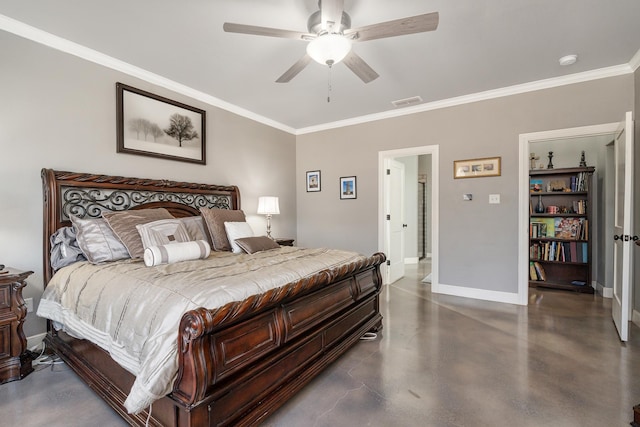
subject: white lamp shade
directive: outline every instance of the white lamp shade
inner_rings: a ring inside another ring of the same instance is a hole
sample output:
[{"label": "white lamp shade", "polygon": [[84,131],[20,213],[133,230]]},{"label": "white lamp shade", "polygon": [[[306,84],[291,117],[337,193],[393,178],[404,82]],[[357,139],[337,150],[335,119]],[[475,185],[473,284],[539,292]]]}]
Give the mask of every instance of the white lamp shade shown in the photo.
[{"label": "white lamp shade", "polygon": [[307,52],[309,56],[317,62],[324,65],[333,65],[343,60],[346,55],[351,51],[351,41],[343,36],[338,34],[326,34],[318,36],[307,45]]},{"label": "white lamp shade", "polygon": [[279,208],[279,201],[278,197],[272,196],[262,196],[259,197],[257,213],[260,214],[271,215],[280,213]]}]

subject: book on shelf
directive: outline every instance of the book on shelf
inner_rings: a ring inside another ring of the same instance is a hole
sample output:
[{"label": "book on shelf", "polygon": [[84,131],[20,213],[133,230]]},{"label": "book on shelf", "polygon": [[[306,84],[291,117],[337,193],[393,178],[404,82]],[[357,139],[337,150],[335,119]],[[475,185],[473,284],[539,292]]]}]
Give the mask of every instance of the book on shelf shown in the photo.
[{"label": "book on shelf", "polygon": [[542,281],[546,281],[546,275],[545,271],[543,267],[540,263],[536,262],[534,262],[534,268],[535,268],[538,280]]},{"label": "book on shelf", "polygon": [[583,229],[583,222],[586,221],[582,218],[568,217],[556,217],[555,220],[555,237],[561,239],[569,239],[580,240],[584,236]]},{"label": "book on shelf", "polygon": [[530,252],[529,256],[530,260],[563,262],[584,263],[588,263],[588,246],[587,242],[579,242],[573,241],[569,242],[557,241],[546,241],[544,242],[532,242],[530,245]]}]

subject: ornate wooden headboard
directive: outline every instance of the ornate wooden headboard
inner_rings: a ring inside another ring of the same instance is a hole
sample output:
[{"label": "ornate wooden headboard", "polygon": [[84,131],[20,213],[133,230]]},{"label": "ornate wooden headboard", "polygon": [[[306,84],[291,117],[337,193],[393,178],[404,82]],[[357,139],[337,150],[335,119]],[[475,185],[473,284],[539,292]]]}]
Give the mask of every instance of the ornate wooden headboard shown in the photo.
[{"label": "ornate wooden headboard", "polygon": [[161,207],[167,208],[174,216],[181,217],[199,214],[199,208],[203,207],[229,209],[240,209],[240,196],[238,186],[223,186],[163,180],[156,180],[60,171],[49,169],[42,169],[43,193],[43,255],[44,281],[46,286],[54,273],[50,265],[50,236],[61,227],[70,226],[70,214],[82,218],[88,217],[99,218],[104,211],[120,211],[134,209]]}]

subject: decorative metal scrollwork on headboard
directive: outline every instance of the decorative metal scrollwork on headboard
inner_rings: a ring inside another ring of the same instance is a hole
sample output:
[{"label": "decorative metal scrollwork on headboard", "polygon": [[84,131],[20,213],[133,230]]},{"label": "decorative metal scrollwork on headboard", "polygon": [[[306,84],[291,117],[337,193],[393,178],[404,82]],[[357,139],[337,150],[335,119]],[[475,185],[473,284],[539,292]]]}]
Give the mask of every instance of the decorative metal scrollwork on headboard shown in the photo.
[{"label": "decorative metal scrollwork on headboard", "polygon": [[61,186],[61,193],[62,201],[61,206],[63,219],[67,220],[73,215],[81,218],[88,217],[100,217],[104,211],[123,211],[141,205],[154,202],[175,202],[198,209],[204,207],[212,208],[231,209],[231,196],[223,195],[199,194],[175,192],[114,190],[106,189],[69,187]]}]

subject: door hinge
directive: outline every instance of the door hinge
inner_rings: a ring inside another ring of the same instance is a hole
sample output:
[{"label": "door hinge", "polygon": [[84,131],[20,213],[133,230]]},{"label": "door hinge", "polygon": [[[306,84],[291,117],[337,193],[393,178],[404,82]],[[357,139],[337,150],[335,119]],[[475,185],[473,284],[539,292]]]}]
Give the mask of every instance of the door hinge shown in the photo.
[{"label": "door hinge", "polygon": [[391,265],[391,261],[389,260],[387,260],[386,263],[387,266],[390,266]]},{"label": "door hinge", "polygon": [[391,171],[390,169],[387,169],[386,172],[387,175],[390,175]]},{"label": "door hinge", "polygon": [[391,218],[390,214],[387,214],[386,217],[387,220],[390,220]]}]

